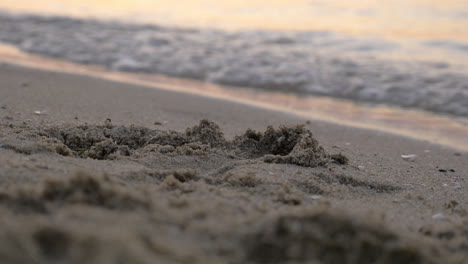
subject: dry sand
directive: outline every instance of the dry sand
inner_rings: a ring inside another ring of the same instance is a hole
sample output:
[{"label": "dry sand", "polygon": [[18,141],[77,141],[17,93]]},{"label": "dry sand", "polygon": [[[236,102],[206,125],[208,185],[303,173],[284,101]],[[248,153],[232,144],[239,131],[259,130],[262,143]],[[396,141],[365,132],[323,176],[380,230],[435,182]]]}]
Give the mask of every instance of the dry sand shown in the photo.
[{"label": "dry sand", "polygon": [[[5,263],[468,263],[468,209],[467,180],[468,154],[425,142],[388,134],[302,119],[292,115],[205,97],[101,80],[89,77],[43,71],[0,64],[0,262]],[[415,161],[402,160],[401,154],[417,154]]]}]

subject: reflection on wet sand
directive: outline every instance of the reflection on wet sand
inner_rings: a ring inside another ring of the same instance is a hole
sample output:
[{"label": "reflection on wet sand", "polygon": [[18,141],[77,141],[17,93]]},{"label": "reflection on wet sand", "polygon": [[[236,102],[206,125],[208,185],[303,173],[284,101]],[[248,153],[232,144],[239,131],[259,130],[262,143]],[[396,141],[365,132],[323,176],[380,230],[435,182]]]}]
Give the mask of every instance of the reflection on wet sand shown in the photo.
[{"label": "reflection on wet sand", "polygon": [[468,151],[468,120],[461,118],[451,118],[414,110],[406,110],[384,106],[374,106],[358,105],[348,101],[314,96],[305,96],[272,92],[267,92],[237,87],[227,87],[198,81],[170,78],[158,75],[122,73],[109,71],[99,67],[81,65],[25,54],[12,47],[2,45],[0,49],[0,56],[4,62],[13,63],[21,65],[77,74],[84,74],[112,80],[145,85],[158,88],[194,93],[217,98],[226,99],[271,109],[285,111],[300,115],[307,118],[349,125],[357,127],[375,129],[380,131],[389,132],[441,144],[462,150]]}]

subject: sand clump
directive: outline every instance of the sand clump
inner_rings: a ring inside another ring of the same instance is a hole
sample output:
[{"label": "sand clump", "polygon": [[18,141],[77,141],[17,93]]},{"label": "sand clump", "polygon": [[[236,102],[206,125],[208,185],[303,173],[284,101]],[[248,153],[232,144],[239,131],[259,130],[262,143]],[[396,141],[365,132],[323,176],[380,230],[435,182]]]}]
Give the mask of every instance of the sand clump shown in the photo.
[{"label": "sand clump", "polygon": [[[245,151],[250,151],[252,156],[259,155],[261,156],[270,154],[273,155],[279,155],[284,156],[290,154],[301,138],[312,136],[309,132],[306,136],[307,132],[302,124],[294,127],[290,127],[282,126],[275,130],[272,126],[268,127],[265,132],[259,132],[249,129],[242,135],[235,138],[235,142]],[[317,149],[319,143],[311,139],[311,148]]]},{"label": "sand clump", "polygon": [[135,210],[139,208],[147,208],[151,205],[145,199],[134,193],[126,191],[129,188],[124,188],[119,184],[105,176],[99,177],[84,173],[79,173],[68,179],[50,179],[44,182],[41,188],[23,189],[19,189],[8,192],[0,193],[0,205],[19,213],[33,212],[36,213],[48,213],[53,209],[75,204],[81,204],[113,210]]},{"label": "sand clump", "polygon": [[332,158],[312,135],[310,131],[305,129],[303,125],[292,127],[281,126],[276,130],[270,125],[264,133],[254,131],[249,129],[241,136],[235,137],[234,142],[238,148],[252,157],[256,157],[263,156],[264,161],[268,163],[286,163],[309,167],[323,166],[330,162]]},{"label": "sand clump", "polygon": [[49,227],[45,227],[40,229],[33,233],[32,237],[39,247],[39,250],[43,256],[44,256],[48,259],[55,260],[63,259],[67,252],[70,246],[71,240],[70,236],[65,232],[56,228]]},{"label": "sand clump", "polygon": [[420,229],[419,232],[424,235],[431,238],[444,244],[444,246],[452,256],[460,262],[458,263],[464,263],[468,262],[468,216],[463,216],[461,223],[443,227],[429,226],[425,226]]},{"label": "sand clump", "polygon": [[[281,163],[287,163],[310,167],[325,165],[335,157],[328,155],[325,151],[313,137],[311,132],[307,130],[302,126],[290,127],[281,127],[276,130],[272,127],[268,127],[264,133],[256,132],[249,130],[243,135],[235,138],[233,142],[228,142],[217,124],[207,120],[201,120],[197,126],[186,129],[185,133],[170,131],[151,130],[139,127],[128,127],[89,126],[60,130],[58,138],[62,140],[69,148],[80,153],[85,157],[105,159],[123,147],[128,149],[122,153],[129,153],[133,150],[142,148],[147,152],[171,153],[181,155],[201,155],[217,150],[228,150],[233,149],[242,156],[258,157],[264,156],[264,162]],[[347,160],[345,158],[335,160]]]},{"label": "sand clump", "polygon": [[226,140],[225,141],[224,135],[219,126],[215,123],[211,121],[207,120],[201,120],[199,125],[195,126],[191,128],[187,128],[185,134],[189,142],[200,142],[204,144],[210,145],[212,147],[219,146],[225,144]]},{"label": "sand clump", "polygon": [[40,129],[30,127],[24,124],[17,125],[11,124],[4,124],[0,123],[0,148],[11,150],[21,154],[29,155],[46,152],[55,152],[64,156],[68,156],[73,154],[69,148],[59,140],[53,137],[50,137],[40,132]]},{"label": "sand clump", "polygon": [[311,132],[302,125],[292,127],[281,126],[276,130],[270,125],[264,133],[254,131],[249,129],[241,136],[235,138],[234,143],[238,145],[240,149],[246,152],[252,157],[263,156],[265,162],[270,163],[285,163],[298,165],[308,167],[324,166],[331,161],[334,160],[341,164],[348,164],[348,159],[341,154],[331,155],[327,154],[325,150],[313,136]]},{"label": "sand clump", "polygon": [[206,154],[210,149],[221,146],[225,143],[224,137],[218,125],[208,120],[202,120],[198,125],[187,129],[185,133],[175,131],[153,130],[144,127],[132,126],[128,127],[124,126],[113,126],[109,123],[102,125],[87,125],[67,127],[56,127],[46,130],[45,134],[59,140],[74,152],[78,156],[83,158],[106,159],[112,159],[116,156],[112,154],[118,154],[122,156],[129,156],[139,150],[144,153],[152,152],[169,153],[173,153],[181,155],[199,155]]},{"label": "sand clump", "polygon": [[393,232],[373,223],[357,219],[335,211],[325,210],[317,210],[313,212],[281,214],[259,224],[256,230],[247,235],[245,240],[246,252],[246,258],[252,263],[318,263],[331,264],[358,263],[362,264],[371,263],[399,263],[403,264],[430,263],[438,263],[437,251],[431,251],[431,245],[424,241],[413,241],[403,236],[397,235]]},{"label": "sand clump", "polygon": [[27,131],[35,137],[34,141],[26,144],[17,140],[3,145],[18,152],[28,154],[37,153],[42,151],[55,152],[61,155],[103,160],[135,155],[140,156],[150,155],[156,153],[178,155],[196,155],[200,156],[215,153],[236,159],[251,159],[262,158],[265,163],[284,163],[310,167],[325,166],[331,162],[342,164],[347,164],[348,160],[344,155],[340,154],[329,155],[313,136],[311,132],[301,125],[291,127],[281,126],[276,129],[270,126],[263,132],[257,132],[249,129],[242,135],[236,137],[231,141],[226,140],[223,133],[217,124],[208,120],[201,120],[198,125],[188,128],[183,132],[168,130],[153,130],[148,128],[136,126],[113,126],[108,120],[102,125],[68,125],[60,127],[52,127],[41,129],[37,132]]},{"label": "sand clump", "polygon": [[109,126],[108,124],[103,125],[85,125],[61,127],[55,127],[44,130],[43,135],[54,138],[59,140],[78,156],[83,158],[108,159],[113,154],[117,152],[122,155],[127,156],[131,154],[130,150],[138,149],[145,145],[151,137],[156,132],[143,127],[131,126]]}]

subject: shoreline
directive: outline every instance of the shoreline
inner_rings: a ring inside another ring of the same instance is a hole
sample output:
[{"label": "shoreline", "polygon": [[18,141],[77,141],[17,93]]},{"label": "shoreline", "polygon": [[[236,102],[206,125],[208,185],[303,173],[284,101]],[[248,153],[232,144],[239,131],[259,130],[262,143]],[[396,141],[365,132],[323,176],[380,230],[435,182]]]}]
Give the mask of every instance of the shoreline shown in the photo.
[{"label": "shoreline", "polygon": [[156,88],[210,97],[292,114],[312,120],[317,120],[399,135],[419,140],[433,142],[463,151],[468,151],[468,140],[465,136],[468,132],[468,120],[455,116],[445,116],[417,110],[403,109],[388,106],[376,105],[368,106],[340,99],[316,96],[308,96],[304,98],[288,94],[255,90],[238,87],[233,88],[191,80],[178,79],[154,74],[137,74],[111,71],[98,66],[87,66],[59,60],[24,53],[9,45],[0,44],[0,54],[2,58],[0,62],[12,64],[39,70],[43,69],[66,73],[77,73],[81,75]]},{"label": "shoreline", "polygon": [[[337,35],[330,32],[304,32],[300,33],[267,31],[226,32],[207,29],[181,29],[166,27],[86,20],[79,20],[63,17],[49,17],[32,15],[14,16],[4,14],[0,17],[3,33],[0,40],[16,46],[24,52],[57,58],[85,65],[96,65],[124,72],[141,72],[196,80],[230,86],[250,87],[261,90],[290,92],[299,96],[305,94],[343,98],[347,100],[413,108],[436,113],[444,113],[465,117],[468,110],[465,85],[468,77],[456,63],[450,63],[443,60],[421,61],[410,56],[411,60],[395,60],[400,45],[372,39],[355,39]],[[446,47],[457,46],[463,47],[462,43],[447,43]],[[437,41],[430,48],[444,46],[443,42]],[[389,55],[391,59],[379,58],[380,53]]]}]

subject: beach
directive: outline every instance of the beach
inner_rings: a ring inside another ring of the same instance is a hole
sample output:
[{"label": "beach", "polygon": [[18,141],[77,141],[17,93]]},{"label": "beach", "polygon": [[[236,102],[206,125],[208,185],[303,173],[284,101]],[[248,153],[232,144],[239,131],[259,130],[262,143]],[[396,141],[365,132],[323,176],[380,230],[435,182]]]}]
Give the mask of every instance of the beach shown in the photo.
[{"label": "beach", "polygon": [[[424,111],[456,117],[468,116],[468,78],[466,44],[432,39],[420,43],[415,49],[426,54],[437,54],[438,48],[446,48],[445,59],[430,57],[420,58],[404,44],[376,37],[359,37],[327,31],[285,31],[263,30],[224,31],[210,28],[174,27],[97,19],[79,19],[62,16],[51,16],[32,14],[12,14],[0,11],[0,41],[26,53],[89,66],[99,66],[109,70],[130,73],[157,74],[177,78],[196,80],[207,83],[236,87],[244,87],[259,91],[276,92],[306,96],[323,96],[348,100],[359,103],[380,104]],[[461,61],[450,61],[456,57]]]},{"label": "beach", "polygon": [[468,261],[467,240],[468,213],[467,181],[468,153],[432,143],[381,132],[307,119],[288,113],[225,100],[84,76],[23,67],[2,63],[0,67],[0,238],[0,258],[3,263],[399,263],[464,263]]}]

